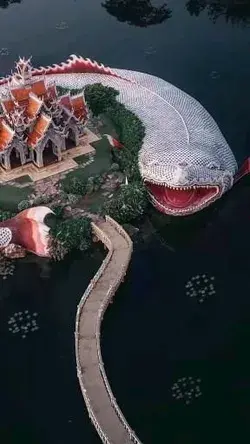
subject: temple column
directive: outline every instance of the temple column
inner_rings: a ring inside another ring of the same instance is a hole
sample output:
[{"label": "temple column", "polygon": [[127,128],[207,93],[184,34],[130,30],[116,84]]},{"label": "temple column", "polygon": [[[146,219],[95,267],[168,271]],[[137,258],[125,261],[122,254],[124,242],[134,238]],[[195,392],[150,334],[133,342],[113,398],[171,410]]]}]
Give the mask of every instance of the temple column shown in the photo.
[{"label": "temple column", "polygon": [[79,133],[76,129],[75,134],[75,142],[76,148],[79,144]]},{"label": "temple column", "polygon": [[62,160],[62,156],[61,147],[60,148],[58,145],[56,154],[59,162],[60,161]]},{"label": "temple column", "polygon": [[10,170],[11,169],[10,160],[10,153],[4,153],[4,160],[3,165],[6,170]]},{"label": "temple column", "polygon": [[39,148],[36,151],[36,165],[40,168],[44,166],[43,161],[43,149]]},{"label": "temple column", "polygon": [[66,149],[66,138],[63,138],[61,144],[61,151],[65,151]]},{"label": "temple column", "polygon": [[21,146],[19,150],[18,149],[19,153],[21,162],[21,165],[24,165],[26,162],[26,158],[23,147]]}]

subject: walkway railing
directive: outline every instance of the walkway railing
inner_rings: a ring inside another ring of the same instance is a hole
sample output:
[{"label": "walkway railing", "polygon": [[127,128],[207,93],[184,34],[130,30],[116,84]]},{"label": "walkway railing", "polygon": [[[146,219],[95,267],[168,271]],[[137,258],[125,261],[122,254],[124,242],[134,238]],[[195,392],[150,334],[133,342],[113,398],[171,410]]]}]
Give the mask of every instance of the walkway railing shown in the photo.
[{"label": "walkway railing", "polygon": [[[111,283],[107,292],[101,299],[97,315],[95,329],[95,334],[96,348],[98,359],[98,364],[104,386],[109,397],[110,403],[122,426],[126,431],[127,438],[123,439],[124,444],[130,442],[141,444],[135,433],[131,428],[127,422],[116,401],[107,378],[102,358],[100,340],[101,323],[105,312],[115,293],[120,284],[123,280],[125,275],[131,258],[133,246],[131,239],[122,227],[118,223],[108,216],[106,218],[106,224],[123,238],[126,251],[125,260],[123,254],[123,264],[118,264],[114,258],[117,268],[117,272],[114,279]],[[90,418],[94,425],[103,443],[112,444],[119,444],[109,439],[111,438],[104,433],[92,406],[93,401],[89,398],[86,387],[84,387],[83,374],[80,361],[79,346],[79,324],[83,307],[87,300],[91,298],[91,293],[99,280],[105,273],[108,266],[111,262],[115,252],[119,251],[119,247],[116,248],[108,234],[103,229],[103,223],[101,228],[97,224],[92,223],[93,232],[97,238],[105,244],[109,251],[102,264],[87,288],[77,308],[76,320],[75,341],[77,372],[80,385]]]}]

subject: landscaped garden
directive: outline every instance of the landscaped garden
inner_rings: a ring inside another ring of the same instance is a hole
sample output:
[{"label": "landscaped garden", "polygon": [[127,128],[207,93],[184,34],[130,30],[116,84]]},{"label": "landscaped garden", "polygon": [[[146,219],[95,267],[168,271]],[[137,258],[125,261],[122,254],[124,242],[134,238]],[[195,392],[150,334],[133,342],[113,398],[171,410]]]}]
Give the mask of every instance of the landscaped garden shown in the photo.
[{"label": "landscaped garden", "polygon": [[[71,250],[76,248],[83,251],[91,247],[91,220],[108,214],[122,224],[133,221],[145,213],[148,203],[145,189],[140,177],[137,159],[144,135],[144,127],[138,118],[117,101],[118,92],[111,88],[105,87],[100,84],[85,87],[85,98],[91,113],[92,124],[98,125],[98,133],[101,139],[91,144],[95,149],[95,155],[79,156],[76,160],[78,167],[57,180],[49,179],[24,186],[27,182],[27,176],[16,179],[16,185],[1,185],[0,190],[0,214],[1,220],[7,219],[22,210],[35,206],[44,205],[50,207],[57,217],[51,222],[51,231],[53,239],[51,246],[52,257],[56,260],[60,260]],[[108,134],[118,139],[123,146],[120,150],[111,147],[108,140],[103,134]],[[68,92],[64,90],[60,92]]]}]

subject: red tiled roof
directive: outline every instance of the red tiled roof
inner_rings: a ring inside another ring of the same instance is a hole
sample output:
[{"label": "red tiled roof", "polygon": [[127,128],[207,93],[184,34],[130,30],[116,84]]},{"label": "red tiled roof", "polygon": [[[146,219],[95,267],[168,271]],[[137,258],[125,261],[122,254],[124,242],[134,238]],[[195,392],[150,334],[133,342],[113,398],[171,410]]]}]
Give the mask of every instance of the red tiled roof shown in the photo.
[{"label": "red tiled roof", "polygon": [[28,102],[25,112],[26,116],[32,119],[37,115],[41,108],[43,103],[38,97],[31,93],[29,96]]},{"label": "red tiled roof", "polygon": [[54,84],[55,85],[51,85],[47,87],[46,95],[48,98],[52,98],[53,99],[57,98],[58,95],[56,85]]},{"label": "red tiled roof", "polygon": [[0,124],[0,151],[2,151],[6,149],[13,139],[14,135],[14,131],[10,128],[4,120],[2,120]]},{"label": "red tiled roof", "polygon": [[32,132],[28,135],[28,146],[35,148],[38,142],[44,137],[52,119],[46,115],[42,114],[38,117]]},{"label": "red tiled roof", "polygon": [[61,96],[60,99],[60,104],[64,107],[70,110],[72,110],[72,107],[70,95],[66,94],[68,95]]},{"label": "red tiled roof", "polygon": [[26,87],[18,88],[11,89],[11,94],[14,98],[16,101],[21,102],[27,101],[29,97],[29,92],[30,94],[31,90],[30,86]]},{"label": "red tiled roof", "polygon": [[31,85],[31,89],[33,93],[39,97],[46,95],[46,88],[44,80],[39,80]]},{"label": "red tiled roof", "polygon": [[15,104],[14,104],[13,100],[3,100],[2,103],[1,103],[5,112],[8,113],[12,112],[15,108]]},{"label": "red tiled roof", "polygon": [[83,96],[74,96],[76,97],[71,97],[71,102],[74,114],[75,115],[77,119],[83,120],[85,119],[87,115],[87,111],[85,102]]}]

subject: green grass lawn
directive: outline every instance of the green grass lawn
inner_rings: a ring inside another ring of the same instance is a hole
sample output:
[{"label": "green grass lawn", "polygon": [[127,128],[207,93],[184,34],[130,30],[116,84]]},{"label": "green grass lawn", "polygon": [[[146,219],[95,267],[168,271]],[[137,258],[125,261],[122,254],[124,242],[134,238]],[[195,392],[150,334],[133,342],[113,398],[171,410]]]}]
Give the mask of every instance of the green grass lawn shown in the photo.
[{"label": "green grass lawn", "polygon": [[116,132],[113,124],[107,115],[103,114],[100,117],[103,124],[99,129],[100,134],[108,134],[112,136],[117,139],[118,137],[117,133]]},{"label": "green grass lawn", "polygon": [[[93,176],[100,175],[109,170],[112,163],[111,149],[109,143],[105,137],[100,140],[92,143],[91,145],[95,148],[96,152],[93,162],[85,167],[73,170],[74,171],[69,172],[63,181],[67,182],[70,178],[75,177],[86,179]],[[85,157],[85,159],[81,159],[79,163],[81,163],[85,160],[86,162],[87,160],[86,156],[80,156],[74,160],[79,160],[79,157]]]},{"label": "green grass lawn", "polygon": [[81,165],[82,163],[86,163],[88,160],[88,156],[84,154],[77,157],[74,157],[74,161],[78,164]]},{"label": "green grass lawn", "polygon": [[7,210],[12,211],[14,212],[18,210],[18,204],[21,200],[25,200],[32,191],[32,188],[29,186],[22,188],[18,188],[14,186],[6,185],[2,186],[0,186],[0,208],[3,210]]}]

